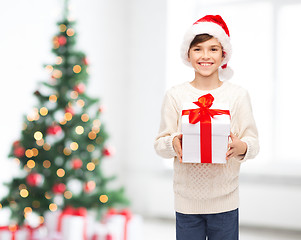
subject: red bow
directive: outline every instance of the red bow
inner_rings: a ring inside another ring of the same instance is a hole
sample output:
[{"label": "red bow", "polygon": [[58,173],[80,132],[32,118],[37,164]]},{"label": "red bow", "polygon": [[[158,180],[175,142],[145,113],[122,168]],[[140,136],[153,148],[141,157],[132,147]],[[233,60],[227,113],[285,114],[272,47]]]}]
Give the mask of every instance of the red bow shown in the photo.
[{"label": "red bow", "polygon": [[200,107],[196,109],[192,109],[184,110],[182,111],[182,115],[189,115],[189,123],[194,124],[195,124],[201,121],[203,123],[210,123],[211,125],[211,118],[214,118],[215,115],[220,115],[225,114],[230,115],[230,114],[229,110],[211,109],[209,108],[213,105],[214,98],[211,94],[207,94],[200,97],[197,102],[192,102],[195,104]]}]

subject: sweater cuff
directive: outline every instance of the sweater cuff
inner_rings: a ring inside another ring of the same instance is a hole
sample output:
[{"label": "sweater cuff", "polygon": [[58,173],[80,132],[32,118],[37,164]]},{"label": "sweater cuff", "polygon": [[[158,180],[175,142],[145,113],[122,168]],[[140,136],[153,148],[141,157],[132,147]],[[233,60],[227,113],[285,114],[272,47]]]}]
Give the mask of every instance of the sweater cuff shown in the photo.
[{"label": "sweater cuff", "polygon": [[177,154],[174,149],[173,146],[173,141],[174,137],[179,135],[181,134],[180,132],[176,132],[176,133],[171,134],[169,138],[168,139],[166,145],[167,143],[167,149],[169,153],[170,151],[170,153],[173,157],[176,156],[177,156]]},{"label": "sweater cuff", "polygon": [[254,152],[251,141],[250,140],[246,138],[242,138],[241,141],[245,142],[247,145],[247,150],[245,156],[241,159],[239,159],[239,162],[244,162],[249,159],[254,158]]}]

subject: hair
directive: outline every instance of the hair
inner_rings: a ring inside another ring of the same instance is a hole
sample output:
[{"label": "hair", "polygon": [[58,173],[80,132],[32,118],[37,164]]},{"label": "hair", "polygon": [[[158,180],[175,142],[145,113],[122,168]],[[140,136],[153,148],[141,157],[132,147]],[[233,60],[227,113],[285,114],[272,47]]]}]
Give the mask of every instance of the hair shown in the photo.
[{"label": "hair", "polygon": [[198,36],[197,34],[190,44],[189,49],[190,49],[196,45],[200,43],[206,42],[207,41],[211,39],[212,37],[213,39],[213,36],[208,34],[199,34]]},{"label": "hair", "polygon": [[[203,34],[200,34],[195,36],[195,37],[190,44],[188,52],[188,56],[189,54],[189,50],[193,47],[200,43],[206,42],[207,41],[213,38],[213,36],[209,34],[205,34],[207,33]],[[224,58],[225,54],[224,51],[222,50],[222,55]],[[221,48],[223,49],[223,47]]]}]

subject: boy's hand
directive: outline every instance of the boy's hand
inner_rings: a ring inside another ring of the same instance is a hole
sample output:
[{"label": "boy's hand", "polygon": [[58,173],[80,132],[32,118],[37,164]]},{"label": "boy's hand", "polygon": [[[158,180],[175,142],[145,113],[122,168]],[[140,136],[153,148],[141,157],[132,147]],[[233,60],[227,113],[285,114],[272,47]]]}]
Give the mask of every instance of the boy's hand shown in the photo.
[{"label": "boy's hand", "polygon": [[246,143],[242,141],[236,136],[231,132],[230,133],[230,137],[232,141],[232,142],[228,144],[228,150],[226,154],[226,160],[228,160],[233,157],[239,157],[243,158],[246,153],[247,149],[247,145]]},{"label": "boy's hand", "polygon": [[174,149],[180,162],[182,162],[182,134],[175,136],[172,142],[173,146]]}]

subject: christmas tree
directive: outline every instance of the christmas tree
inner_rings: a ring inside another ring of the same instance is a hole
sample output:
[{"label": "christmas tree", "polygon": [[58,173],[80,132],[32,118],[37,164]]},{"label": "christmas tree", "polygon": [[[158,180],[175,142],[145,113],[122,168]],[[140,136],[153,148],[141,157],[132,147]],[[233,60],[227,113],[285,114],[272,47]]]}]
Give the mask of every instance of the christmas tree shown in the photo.
[{"label": "christmas tree", "polygon": [[87,58],[83,52],[76,50],[76,33],[74,29],[75,22],[68,19],[68,3],[66,0],[63,20],[58,22],[58,32],[53,39],[53,47],[52,51],[56,57],[56,63],[44,66],[50,73],[50,81],[41,82],[40,88],[33,93],[38,100],[33,112],[24,117],[23,129],[19,140],[14,142],[9,157],[17,162],[21,170],[18,177],[13,178],[11,182],[6,184],[9,190],[7,195],[1,202],[0,207],[9,207],[12,213],[11,215],[14,223],[21,225],[29,214],[34,212],[39,215],[42,223],[46,211],[55,211],[69,206],[76,207],[84,207],[88,209],[94,209],[99,213],[109,207],[129,204],[124,195],[124,189],[111,189],[107,186],[115,177],[107,177],[102,173],[101,165],[103,158],[112,154],[111,150],[105,145],[108,135],[100,118],[102,111],[99,100],[88,96],[85,91],[88,78],[88,63]]}]

